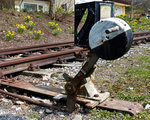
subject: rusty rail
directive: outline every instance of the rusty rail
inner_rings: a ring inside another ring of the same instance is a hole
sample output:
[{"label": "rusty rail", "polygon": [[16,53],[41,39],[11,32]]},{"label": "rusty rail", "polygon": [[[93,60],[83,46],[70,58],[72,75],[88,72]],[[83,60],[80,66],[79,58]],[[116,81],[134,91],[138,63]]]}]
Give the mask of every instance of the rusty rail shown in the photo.
[{"label": "rusty rail", "polygon": [[33,66],[35,68],[40,68],[38,67],[50,64],[58,62],[56,61],[61,61],[68,60],[76,58],[76,55],[80,54],[81,50],[82,52],[87,50],[87,49],[76,47],[75,47],[71,49],[66,49],[59,51],[52,52],[45,54],[30,56],[22,58],[14,59],[0,62],[0,78],[4,76],[5,75],[21,71],[29,69],[32,70]]},{"label": "rusty rail", "polygon": [[65,42],[50,44],[38,45],[32,46],[28,46],[17,48],[4,49],[0,49],[0,56],[6,55],[17,54],[21,53],[30,52],[44,50],[57,48],[69,46],[74,46],[74,42],[72,41],[70,42]]},{"label": "rusty rail", "polygon": [[10,96],[14,98],[17,98],[23,101],[25,101],[32,104],[38,105],[49,108],[50,109],[55,109],[60,110],[60,108],[53,105],[48,104],[41,101],[34,100],[28,97],[25,97],[21,95],[16,94],[9,92],[3,91],[5,90],[0,89],[0,93],[3,94]]},{"label": "rusty rail", "polygon": [[133,45],[137,45],[141,43],[145,43],[150,40],[150,31],[141,31],[139,32],[134,32],[133,35]]}]

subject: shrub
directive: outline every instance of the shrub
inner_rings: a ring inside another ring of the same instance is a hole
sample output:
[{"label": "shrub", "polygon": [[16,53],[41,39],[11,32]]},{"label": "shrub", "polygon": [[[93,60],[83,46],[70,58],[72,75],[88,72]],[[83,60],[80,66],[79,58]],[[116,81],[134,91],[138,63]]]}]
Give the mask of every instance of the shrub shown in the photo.
[{"label": "shrub", "polygon": [[21,34],[26,30],[26,28],[22,23],[21,25],[17,24],[16,23],[18,33]]},{"label": "shrub", "polygon": [[54,22],[48,22],[50,25],[50,29],[55,30],[53,29],[57,29],[58,26],[59,25]]},{"label": "shrub", "polygon": [[29,21],[28,23],[24,23],[27,25],[27,29],[29,30],[33,30],[34,25],[35,25],[33,21]]}]

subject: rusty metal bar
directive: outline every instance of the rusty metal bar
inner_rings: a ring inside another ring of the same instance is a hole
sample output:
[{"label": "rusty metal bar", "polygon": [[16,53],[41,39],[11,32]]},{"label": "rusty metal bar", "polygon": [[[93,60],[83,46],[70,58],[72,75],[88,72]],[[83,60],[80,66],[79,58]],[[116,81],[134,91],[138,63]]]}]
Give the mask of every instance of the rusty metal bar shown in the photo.
[{"label": "rusty metal bar", "polygon": [[65,42],[53,44],[40,45],[30,46],[22,47],[18,48],[4,49],[0,50],[0,56],[5,55],[15,54],[28,52],[31,51],[35,51],[49,49],[62,47],[65,46],[63,47],[68,46],[73,46],[74,44],[73,40],[72,42]]},{"label": "rusty metal bar", "polygon": [[0,67],[8,66],[18,64],[27,62],[36,60],[40,60],[41,59],[53,57],[62,55],[65,54],[63,55],[76,52],[83,50],[87,50],[86,49],[77,47],[73,49],[69,49],[57,52],[52,52],[47,54],[39,55],[31,56],[23,58],[16,59],[12,60],[8,61],[10,60],[6,61],[0,63]]},{"label": "rusty metal bar", "polygon": [[33,104],[38,105],[49,108],[57,109],[60,110],[60,108],[46,103],[40,101],[34,100],[30,98],[22,96],[23,95],[18,95],[13,93],[7,92],[1,89],[0,88],[0,93],[3,94],[16,98],[20,99],[20,100],[28,102]]},{"label": "rusty metal bar", "polygon": [[138,36],[142,36],[146,34],[150,35],[150,31],[141,31],[139,32],[134,32],[133,35],[134,37]]}]

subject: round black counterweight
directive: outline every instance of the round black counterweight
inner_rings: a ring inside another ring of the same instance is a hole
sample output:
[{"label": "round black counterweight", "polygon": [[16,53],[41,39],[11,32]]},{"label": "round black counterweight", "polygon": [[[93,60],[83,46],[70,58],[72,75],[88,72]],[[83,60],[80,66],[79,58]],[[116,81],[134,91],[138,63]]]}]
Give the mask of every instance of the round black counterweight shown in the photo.
[{"label": "round black counterweight", "polygon": [[102,20],[96,23],[92,28],[90,32],[89,39],[89,43],[91,48],[93,52],[95,52],[97,56],[103,59],[108,60],[113,60],[119,58],[125,54],[130,48],[132,44],[132,39],[133,39],[132,35],[132,31],[130,27],[126,22],[121,19],[117,18],[111,18],[103,20]]}]

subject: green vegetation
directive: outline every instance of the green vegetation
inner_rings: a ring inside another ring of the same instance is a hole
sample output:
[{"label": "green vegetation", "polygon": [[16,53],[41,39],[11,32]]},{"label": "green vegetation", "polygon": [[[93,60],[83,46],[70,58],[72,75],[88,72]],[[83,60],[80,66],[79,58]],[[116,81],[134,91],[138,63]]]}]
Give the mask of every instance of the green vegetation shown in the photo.
[{"label": "green vegetation", "polygon": [[41,37],[42,36],[45,34],[40,31],[42,30],[37,30],[39,31],[34,31],[33,36],[34,39],[39,40]]},{"label": "green vegetation", "polygon": [[40,118],[42,114],[38,113],[31,113],[27,116],[30,117],[32,119],[39,119]]},{"label": "green vegetation", "polygon": [[27,27],[28,30],[33,30],[33,28],[35,25],[33,21],[28,21],[30,22],[25,23]]},{"label": "green vegetation", "polygon": [[8,11],[8,9],[6,8],[1,9],[5,12],[6,11]]},{"label": "green vegetation", "polygon": [[34,18],[32,17],[28,15],[29,16],[24,16],[26,24],[27,23],[30,21],[32,21],[30,20]]},{"label": "green vegetation", "polygon": [[[107,77],[99,80],[97,79],[98,84],[101,84],[99,89],[103,89],[111,93],[111,98],[117,99],[130,101],[135,102],[140,102],[143,106],[144,107],[148,104],[150,104],[150,56],[150,49],[148,48],[143,49],[145,50],[135,51],[134,55],[128,58],[124,58],[118,61],[118,60],[111,62],[108,61],[106,65],[100,66],[98,66],[98,68],[101,73],[102,70],[106,77],[107,75],[107,71],[108,69],[114,71],[113,73],[108,73],[108,76],[113,76],[111,80],[108,80]],[[110,112],[106,110],[103,110],[93,109],[90,113],[93,118],[93,119],[97,119],[102,118],[106,120],[112,119],[115,118],[118,120],[149,120],[150,118],[150,109],[145,110],[141,111],[138,115],[134,116],[128,115],[130,114],[121,113],[114,111],[115,112]],[[113,64],[113,67],[109,67],[108,68],[109,64]],[[119,74],[113,75],[115,74],[112,74],[117,72]]]},{"label": "green vegetation", "polygon": [[58,73],[54,72],[56,73],[51,74],[51,77],[58,77]]},{"label": "green vegetation", "polygon": [[133,32],[138,31],[149,31],[150,29],[150,19],[144,18],[146,17],[136,18],[131,18],[127,16],[119,15],[121,16],[117,16],[120,18],[126,21],[131,27]]},{"label": "green vegetation", "polygon": [[17,30],[19,34],[22,34],[26,29],[26,27],[22,24],[16,24]]},{"label": "green vegetation", "polygon": [[93,119],[100,119],[98,118],[108,120],[112,119],[119,120],[149,120],[150,118],[149,114],[145,111],[142,112],[135,116],[131,116],[130,114],[125,114],[117,112],[116,111],[112,112],[105,110],[99,110],[95,108],[94,109],[90,111],[90,113]]},{"label": "green vegetation", "polygon": [[36,15],[36,18],[41,18],[41,15]]},{"label": "green vegetation", "polygon": [[13,31],[6,31],[8,32],[4,31],[3,32],[5,35],[7,41],[9,41],[13,39],[14,37],[15,32]]}]

